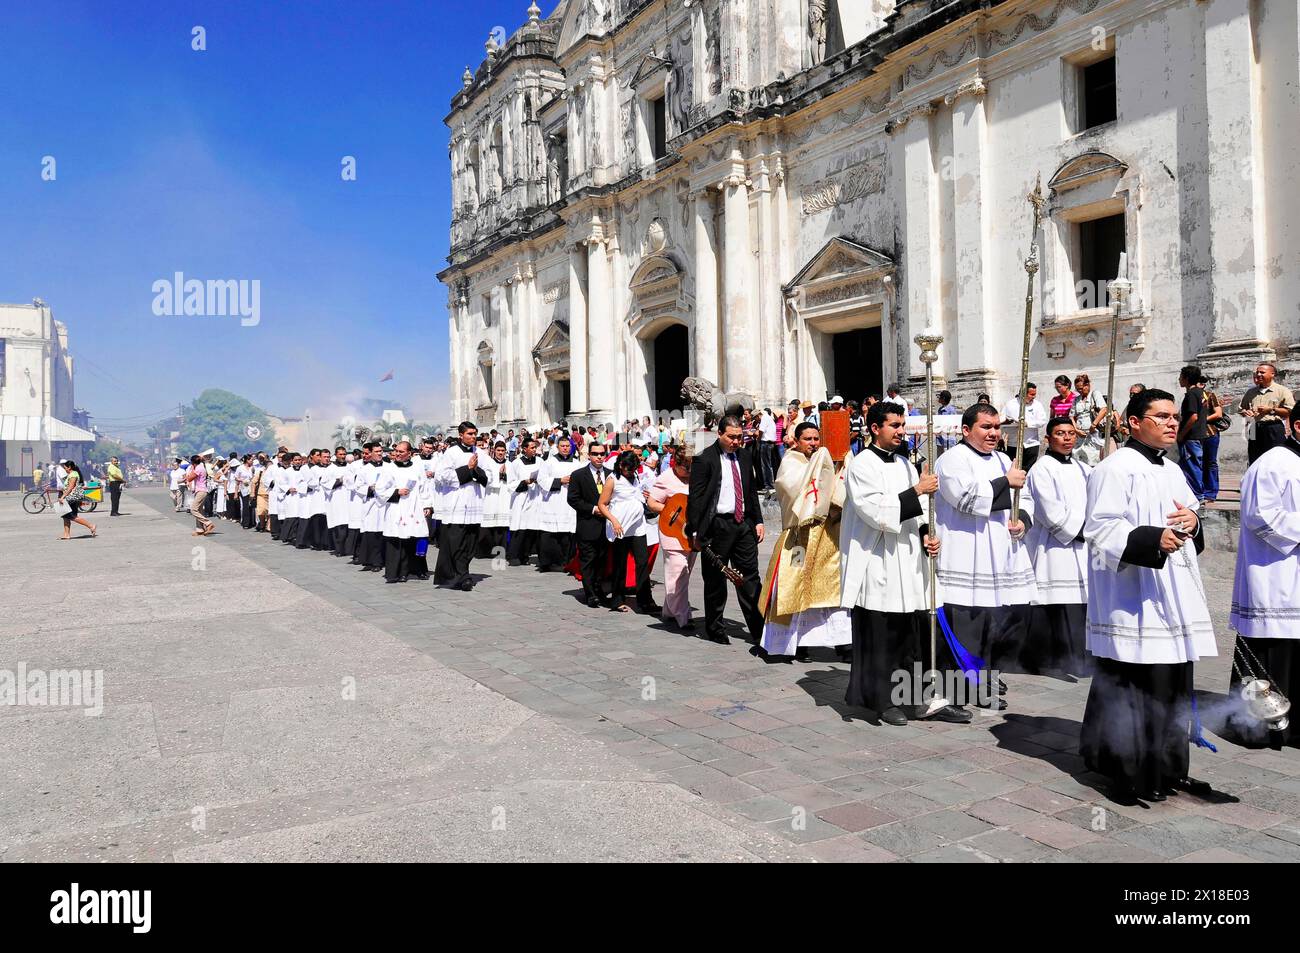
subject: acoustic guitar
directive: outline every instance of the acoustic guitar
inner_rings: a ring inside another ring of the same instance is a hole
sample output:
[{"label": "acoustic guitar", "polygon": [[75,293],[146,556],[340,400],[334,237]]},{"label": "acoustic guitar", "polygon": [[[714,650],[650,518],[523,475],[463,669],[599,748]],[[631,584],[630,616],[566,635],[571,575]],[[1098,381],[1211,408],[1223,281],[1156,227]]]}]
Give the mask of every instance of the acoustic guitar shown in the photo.
[{"label": "acoustic guitar", "polygon": [[[659,517],[658,525],[660,533],[669,535],[679,543],[684,551],[694,551],[696,547],[685,532],[688,495],[684,493],[679,493],[669,497]],[[744,583],[744,577],[739,571],[729,565],[710,548],[707,543],[701,542],[699,549],[738,589]]]}]

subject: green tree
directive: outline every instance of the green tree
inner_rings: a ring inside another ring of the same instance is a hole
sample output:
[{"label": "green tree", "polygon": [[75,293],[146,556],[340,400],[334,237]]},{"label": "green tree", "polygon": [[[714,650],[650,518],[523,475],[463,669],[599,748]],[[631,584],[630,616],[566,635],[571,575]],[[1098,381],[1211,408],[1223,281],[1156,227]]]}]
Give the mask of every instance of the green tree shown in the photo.
[{"label": "green tree", "polygon": [[[180,428],[179,451],[186,456],[211,448],[220,454],[232,451],[240,453],[263,451],[272,454],[276,449],[274,432],[265,413],[243,397],[221,389],[207,389],[196,400],[185,408],[183,422]],[[261,430],[256,439],[250,438],[245,431],[250,424]]]},{"label": "green tree", "polygon": [[88,455],[88,460],[102,466],[108,462],[112,457],[116,457],[120,460],[125,460],[126,454],[123,445],[118,441],[99,436]]}]

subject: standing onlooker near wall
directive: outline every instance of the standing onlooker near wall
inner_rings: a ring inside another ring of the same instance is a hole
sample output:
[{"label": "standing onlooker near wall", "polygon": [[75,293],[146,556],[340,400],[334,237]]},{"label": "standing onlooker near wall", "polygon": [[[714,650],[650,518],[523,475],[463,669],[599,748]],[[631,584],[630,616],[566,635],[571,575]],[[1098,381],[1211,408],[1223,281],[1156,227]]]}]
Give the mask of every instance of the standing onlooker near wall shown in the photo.
[{"label": "standing onlooker near wall", "polygon": [[1285,442],[1286,436],[1286,422],[1294,405],[1294,397],[1289,389],[1275,381],[1277,367],[1268,361],[1257,365],[1254,376],[1255,385],[1246,391],[1240,405],[1240,414],[1247,419],[1246,432],[1249,463],[1253,462],[1266,451]]},{"label": "standing onlooker near wall", "polygon": [[1181,406],[1177,445],[1179,449],[1179,464],[1195,499],[1199,501],[1204,498],[1205,488],[1203,456],[1203,442],[1207,435],[1205,399],[1201,370],[1197,365],[1187,365],[1180,370],[1179,385],[1185,389],[1185,395]]},{"label": "standing onlooker near wall", "polygon": [[1219,470],[1217,460],[1220,440],[1219,434],[1228,428],[1223,424],[1227,420],[1222,403],[1218,395],[1208,387],[1208,379],[1202,375],[1201,382],[1205,400],[1207,435],[1203,442],[1203,471],[1204,475],[1203,502],[1216,502],[1219,489]]}]

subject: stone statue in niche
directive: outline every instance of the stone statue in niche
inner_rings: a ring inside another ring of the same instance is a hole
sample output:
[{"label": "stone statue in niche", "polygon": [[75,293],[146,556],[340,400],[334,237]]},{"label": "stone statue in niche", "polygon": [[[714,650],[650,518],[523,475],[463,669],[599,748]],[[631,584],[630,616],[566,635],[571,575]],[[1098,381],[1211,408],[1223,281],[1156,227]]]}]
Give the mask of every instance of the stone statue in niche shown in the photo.
[{"label": "stone statue in niche", "polygon": [[722,86],[722,70],[720,44],[720,7],[715,4],[705,15],[705,62],[708,73],[708,96],[713,97],[720,93]]},{"label": "stone statue in niche", "polygon": [[620,121],[623,131],[623,159],[626,170],[638,167],[640,163],[636,145],[636,125],[634,113],[634,104],[631,100],[622,104],[620,108]]},{"label": "stone statue in niche", "polygon": [[808,0],[808,31],[810,46],[811,65],[818,65],[825,57],[827,34],[828,0]]},{"label": "stone statue in niche", "polygon": [[689,33],[682,32],[673,40],[672,55],[673,66],[669,82],[670,86],[668,98],[672,123],[668,132],[669,138],[679,135],[689,127],[689,114],[692,103],[693,69],[691,58],[691,42]]}]

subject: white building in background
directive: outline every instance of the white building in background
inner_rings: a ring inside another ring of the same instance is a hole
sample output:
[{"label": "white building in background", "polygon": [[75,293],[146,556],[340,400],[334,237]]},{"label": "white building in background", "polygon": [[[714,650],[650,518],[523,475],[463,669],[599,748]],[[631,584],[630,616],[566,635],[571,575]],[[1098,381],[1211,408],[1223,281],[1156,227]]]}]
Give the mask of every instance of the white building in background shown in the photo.
[{"label": "white building in background", "polygon": [[693,0],[564,0],[547,20],[532,6],[528,22],[464,78],[449,115],[453,212],[449,265],[439,276],[449,288],[452,416],[489,424],[618,420],[680,405],[680,379],[697,375],[774,407],[795,396],[860,398],[895,379],[915,389],[924,372],[911,338],[929,326],[945,335],[936,372],[963,405],[985,390],[1000,401],[1018,387],[1031,214],[1027,196],[1040,175],[1046,200],[1039,272],[1033,286],[1032,376],[1047,396],[1054,376],[1087,371],[1104,391],[1111,334],[1106,289],[1124,259],[1132,290],[1121,310],[1116,391],[1136,382],[1173,387],[1179,365],[1198,359],[1227,394],[1241,394],[1256,360],[1296,367],[1300,342],[1300,33],[1295,0]]},{"label": "white building in background", "polygon": [[72,423],[78,415],[74,408],[74,361],[68,349],[68,327],[53,318],[50,307],[37,298],[31,305],[0,304],[0,488],[12,489],[22,483],[30,484],[34,465],[61,458],[84,459],[84,452],[95,440],[94,434]]}]

